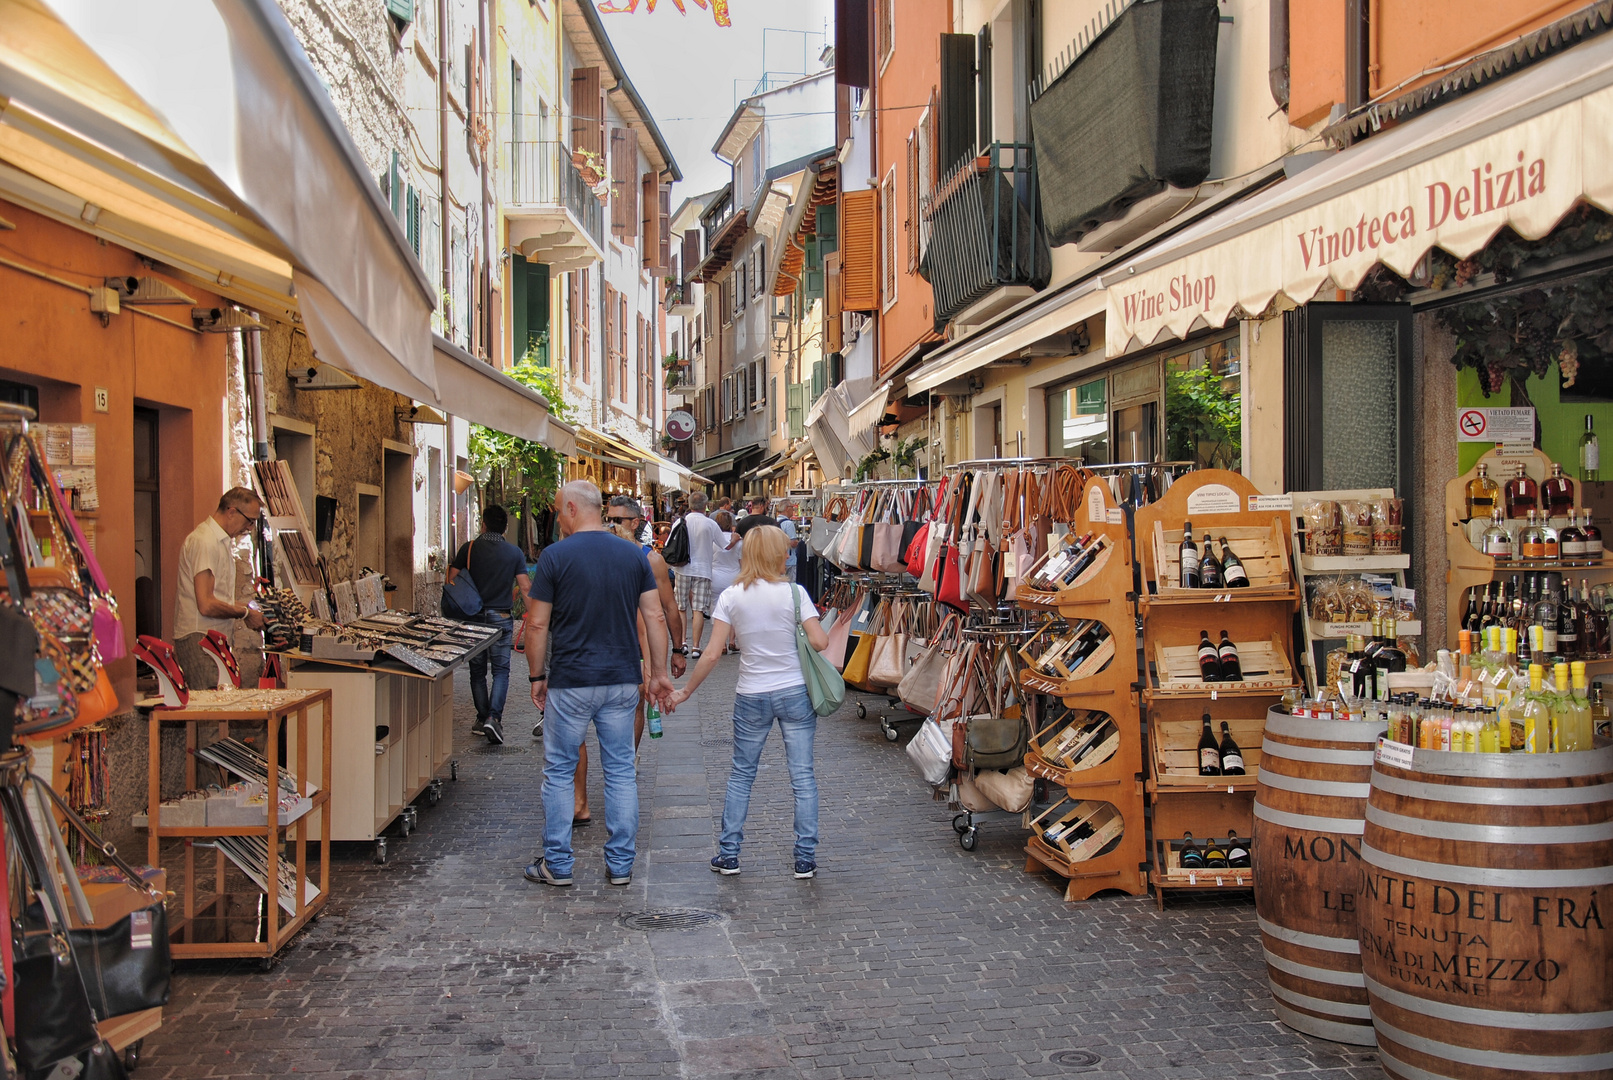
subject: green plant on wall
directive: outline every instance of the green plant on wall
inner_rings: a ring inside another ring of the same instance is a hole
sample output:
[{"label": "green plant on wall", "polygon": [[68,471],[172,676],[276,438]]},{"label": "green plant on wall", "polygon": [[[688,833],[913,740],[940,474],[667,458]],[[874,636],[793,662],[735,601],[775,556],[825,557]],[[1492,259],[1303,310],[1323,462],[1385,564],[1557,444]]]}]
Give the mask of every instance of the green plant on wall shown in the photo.
[{"label": "green plant on wall", "polygon": [[1241,395],[1226,388],[1227,379],[1206,366],[1194,369],[1177,370],[1168,368],[1166,385],[1167,453],[1171,461],[1195,461],[1210,467],[1237,469],[1241,462]]},{"label": "green plant on wall", "polygon": [[892,461],[899,479],[904,472],[916,472],[919,452],[927,447],[929,439],[925,436],[914,436],[909,438],[897,440],[892,456]]},{"label": "green plant on wall", "polygon": [[[514,516],[519,510],[524,497],[533,508],[550,507],[563,477],[565,457],[549,447],[476,424],[471,424],[469,436],[471,467],[478,480],[488,488],[488,498],[506,507]],[[539,365],[536,352],[529,352],[508,374],[517,381],[543,395],[549,402],[551,416],[565,422],[571,421],[572,411],[564,400],[563,389],[558,369]]]},{"label": "green plant on wall", "polygon": [[872,451],[860,460],[855,471],[855,479],[860,482],[871,478],[879,463],[890,459],[892,455],[890,450],[880,447]]}]

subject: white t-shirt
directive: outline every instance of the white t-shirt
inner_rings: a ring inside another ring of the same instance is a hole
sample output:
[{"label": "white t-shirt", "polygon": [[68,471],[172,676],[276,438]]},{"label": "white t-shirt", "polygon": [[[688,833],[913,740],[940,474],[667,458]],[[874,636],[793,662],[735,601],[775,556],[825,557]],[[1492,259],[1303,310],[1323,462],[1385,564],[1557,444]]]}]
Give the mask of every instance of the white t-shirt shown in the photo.
[{"label": "white t-shirt", "polygon": [[208,570],[213,573],[213,596],[232,605],[235,601],[236,571],[233,550],[234,542],[210,514],[185,539],[180,554],[176,587],[174,631],[175,638],[216,630],[230,635],[234,619],[206,617],[199,612],[194,582],[195,576]]},{"label": "white t-shirt", "polygon": [[723,592],[716,603],[712,619],[731,624],[741,645],[740,671],[736,692],[742,694],[762,694],[805,684],[795,640],[795,611],[791,596],[792,588],[799,595],[801,620],[815,618],[818,614],[805,589],[797,584],[756,581],[743,588],[736,584]]},{"label": "white t-shirt", "polygon": [[722,532],[712,561],[712,576],[713,588],[718,591],[732,584],[739,571],[743,549],[743,540],[728,547],[736,537],[730,532]]},{"label": "white t-shirt", "polygon": [[676,571],[690,577],[710,579],[712,575],[712,558],[716,547],[721,541],[722,534],[719,526],[702,512],[688,512],[685,517],[690,553],[690,562]]}]

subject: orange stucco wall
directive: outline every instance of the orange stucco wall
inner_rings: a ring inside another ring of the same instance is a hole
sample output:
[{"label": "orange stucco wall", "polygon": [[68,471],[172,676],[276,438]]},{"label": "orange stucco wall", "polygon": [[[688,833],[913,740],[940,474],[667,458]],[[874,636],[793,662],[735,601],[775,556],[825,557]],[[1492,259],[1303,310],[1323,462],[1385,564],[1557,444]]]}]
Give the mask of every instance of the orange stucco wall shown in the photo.
[{"label": "orange stucco wall", "polygon": [[[163,635],[170,635],[178,552],[186,535],[214,506],[226,483],[226,394],[225,335],[198,335],[125,310],[103,326],[86,295],[0,264],[0,378],[39,387],[41,421],[95,423],[100,512],[93,517],[96,554],[121,605],[127,638],[134,637],[133,462],[133,410],[136,404],[159,409]],[[18,227],[0,234],[0,256],[87,287],[113,275],[149,275],[167,280],[203,305],[218,304],[218,298],[187,281],[146,268],[134,253],[0,200],[0,215]],[[109,668],[125,708],[132,702],[135,664],[128,656]],[[174,305],[149,309],[181,323],[189,323],[189,307]],[[109,391],[109,412],[95,412],[95,387]]]},{"label": "orange stucco wall", "polygon": [[1290,103],[1288,112],[1291,123],[1304,127],[1324,118],[1334,104],[1343,102],[1345,97],[1345,0],[1290,0]]},{"label": "orange stucco wall", "polygon": [[941,0],[894,0],[895,48],[878,79],[876,95],[876,175],[881,183],[893,166],[895,171],[897,301],[885,312],[880,328],[878,369],[881,376],[933,328],[933,297],[929,284],[916,273],[909,273],[905,223],[907,216],[907,139],[918,123],[939,81],[940,34],[950,31],[950,4]]}]

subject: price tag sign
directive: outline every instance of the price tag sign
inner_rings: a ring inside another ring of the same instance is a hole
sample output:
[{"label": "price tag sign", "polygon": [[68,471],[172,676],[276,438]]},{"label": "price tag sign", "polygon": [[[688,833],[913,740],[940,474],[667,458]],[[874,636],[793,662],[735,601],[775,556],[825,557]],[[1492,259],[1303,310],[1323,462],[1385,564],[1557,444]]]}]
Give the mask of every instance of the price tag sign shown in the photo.
[{"label": "price tag sign", "polygon": [[1197,881],[1196,872],[1190,870],[1188,876],[1188,881],[1190,885],[1196,885]]},{"label": "price tag sign", "polygon": [[1379,763],[1398,768],[1409,770],[1413,768],[1414,750],[1412,746],[1382,738],[1377,745],[1375,760]]}]

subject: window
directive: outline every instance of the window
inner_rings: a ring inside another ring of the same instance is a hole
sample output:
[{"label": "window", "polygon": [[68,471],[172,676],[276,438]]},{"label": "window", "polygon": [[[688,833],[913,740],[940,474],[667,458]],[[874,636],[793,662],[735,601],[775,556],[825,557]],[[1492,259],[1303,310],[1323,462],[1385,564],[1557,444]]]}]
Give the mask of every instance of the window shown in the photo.
[{"label": "window", "polygon": [[695,315],[693,322],[693,328],[689,335],[689,348],[691,356],[696,357],[703,355],[703,319],[701,315]]},{"label": "window", "polygon": [[887,173],[881,184],[879,200],[880,226],[880,258],[883,308],[887,310],[897,301],[895,173],[894,165]]},{"label": "window", "polygon": [[754,361],[750,366],[750,372],[747,384],[747,403],[752,411],[758,411],[765,405],[766,397],[764,382],[765,372],[763,366],[764,361]]},{"label": "window", "polygon": [[631,244],[636,237],[639,226],[638,216],[637,147],[631,130],[623,128],[615,128],[610,131],[610,197],[612,234],[626,244]]},{"label": "window", "polygon": [[721,419],[725,423],[732,419],[733,413],[733,386],[734,376],[730,374],[722,377],[721,386]]},{"label": "window", "polygon": [[771,380],[771,393],[765,396],[768,407],[768,422],[770,429],[777,426],[776,403],[778,386],[776,377]]},{"label": "window", "polygon": [[752,178],[752,194],[760,190],[764,179],[765,171],[763,164],[763,140],[765,133],[765,126],[752,141],[749,150],[751,161],[749,171]]},{"label": "window", "polygon": [[894,52],[894,14],[895,0],[877,0],[876,16],[877,20],[876,31],[878,63],[881,75]]},{"label": "window", "polygon": [[869,312],[877,310],[879,298],[878,229],[878,193],[872,190],[842,192],[839,219],[839,239],[841,259],[840,286],[841,310],[852,312]]},{"label": "window", "polygon": [[1165,358],[1166,460],[1196,461],[1199,467],[1242,470],[1242,416],[1239,337],[1235,335]]},{"label": "window", "polygon": [[760,297],[764,291],[766,275],[766,245],[764,240],[757,248],[752,261],[752,297]]},{"label": "window", "polygon": [[1107,376],[1083,382],[1068,384],[1046,392],[1048,445],[1050,456],[1080,458],[1087,464],[1107,464],[1109,460],[1109,426]]},{"label": "window", "polygon": [[746,310],[748,294],[748,276],[750,271],[747,263],[743,261],[738,264],[732,279],[732,284],[736,318]]},{"label": "window", "polygon": [[571,148],[589,151],[599,157],[604,157],[604,105],[600,81],[600,70],[595,66],[574,69],[570,83]]},{"label": "window", "polygon": [[917,271],[919,259],[916,235],[920,211],[920,200],[918,156],[918,128],[908,134],[906,142],[905,165],[908,175],[906,189],[906,213],[903,225],[903,231],[907,255],[907,271],[911,273]]}]

